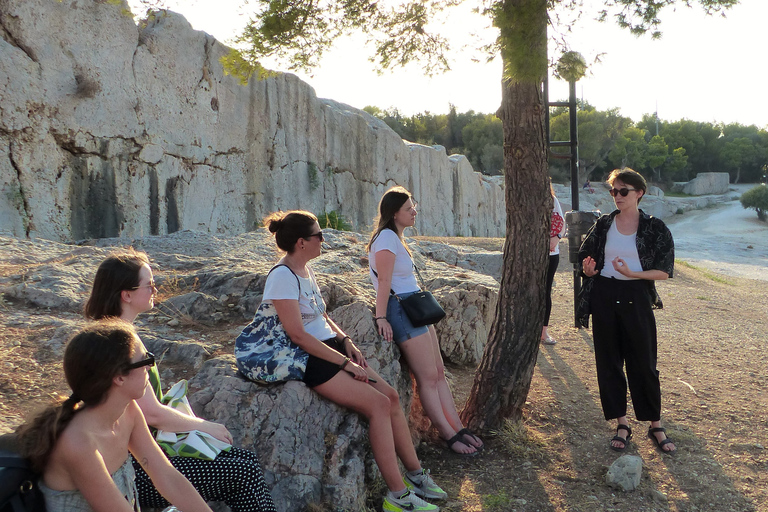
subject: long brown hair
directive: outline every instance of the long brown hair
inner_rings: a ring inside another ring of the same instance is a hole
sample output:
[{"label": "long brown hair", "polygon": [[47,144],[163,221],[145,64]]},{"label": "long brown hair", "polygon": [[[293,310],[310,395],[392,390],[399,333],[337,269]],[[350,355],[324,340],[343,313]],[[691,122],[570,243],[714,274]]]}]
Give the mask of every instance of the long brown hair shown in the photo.
[{"label": "long brown hair", "polygon": [[273,235],[274,234],[277,246],[283,251],[290,254],[294,251],[296,243],[300,238],[306,238],[312,235],[312,228],[317,221],[317,217],[309,211],[293,210],[285,212],[275,212],[268,215],[264,218],[263,223]]},{"label": "long brown hair", "polygon": [[146,253],[130,248],[109,255],[98,267],[94,280],[91,293],[84,307],[84,315],[88,318],[96,320],[108,317],[118,317],[122,314],[121,291],[130,290],[139,286],[139,272],[143,265],[149,266],[149,259]]},{"label": "long brown hair", "polygon": [[77,412],[89,406],[99,405],[107,399],[114,377],[127,373],[126,368],[134,353],[137,337],[132,325],[118,319],[111,319],[96,323],[77,333],[68,343],[64,354],[63,367],[66,379],[73,393],[69,398],[60,400],[17,429],[19,450],[22,455],[30,460],[34,469],[39,472],[43,471],[59,437]]},{"label": "long brown hair", "polygon": [[[378,207],[378,212],[373,222],[374,227],[368,243],[366,246],[366,252],[370,252],[372,244],[383,229],[390,229],[401,237],[397,230],[394,219],[395,215],[409,199],[413,200],[413,196],[408,190],[401,186],[394,186],[385,192],[380,201]],[[410,254],[411,253],[407,245],[403,240],[403,244]]]}]

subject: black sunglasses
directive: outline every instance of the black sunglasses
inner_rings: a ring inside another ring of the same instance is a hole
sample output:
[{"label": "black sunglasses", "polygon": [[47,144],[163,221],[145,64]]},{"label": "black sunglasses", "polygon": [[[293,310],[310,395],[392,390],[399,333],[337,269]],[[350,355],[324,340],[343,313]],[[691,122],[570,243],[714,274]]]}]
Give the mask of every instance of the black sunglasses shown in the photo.
[{"label": "black sunglasses", "polygon": [[639,189],[631,188],[624,187],[620,189],[612,188],[609,192],[611,196],[616,197],[619,193],[622,197],[626,197],[630,191],[635,191]]},{"label": "black sunglasses", "polygon": [[146,356],[148,356],[144,359],[133,363],[130,363],[125,366],[125,370],[128,371],[146,366],[150,367],[155,365],[155,357],[153,353],[147,351]]},{"label": "black sunglasses", "polygon": [[312,237],[318,237],[321,242],[324,241],[324,238],[322,230],[317,233],[313,233],[303,238],[308,239]]}]

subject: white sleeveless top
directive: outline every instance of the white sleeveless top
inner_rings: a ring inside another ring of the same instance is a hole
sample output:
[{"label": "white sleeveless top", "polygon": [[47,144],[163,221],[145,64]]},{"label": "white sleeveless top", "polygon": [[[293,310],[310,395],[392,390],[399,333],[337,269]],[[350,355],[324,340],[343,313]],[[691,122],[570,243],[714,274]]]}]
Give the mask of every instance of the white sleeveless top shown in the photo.
[{"label": "white sleeveless top", "polygon": [[636,232],[630,235],[624,235],[619,232],[614,219],[608,231],[604,253],[605,257],[604,266],[600,273],[602,277],[615,278],[621,280],[635,280],[625,276],[614,269],[612,262],[616,257],[621,257],[626,263],[630,270],[635,271],[642,271],[642,267],[638,255],[636,243]]}]

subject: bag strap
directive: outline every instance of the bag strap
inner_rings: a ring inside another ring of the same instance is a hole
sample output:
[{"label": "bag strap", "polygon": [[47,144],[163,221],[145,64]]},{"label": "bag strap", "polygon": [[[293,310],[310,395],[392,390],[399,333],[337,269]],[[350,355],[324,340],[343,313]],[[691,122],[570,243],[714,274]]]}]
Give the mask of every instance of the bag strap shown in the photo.
[{"label": "bag strap", "polygon": [[288,265],[284,264],[277,264],[268,272],[267,277],[268,277],[270,273],[274,270],[279,267],[285,267],[293,274],[297,281],[298,291],[298,297],[297,301],[301,299],[301,286],[300,282],[299,277]]},{"label": "bag strap", "polygon": [[[422,284],[422,290],[426,290],[426,287],[423,279],[419,271],[417,266],[413,262],[413,267]],[[390,289],[390,294],[395,297],[399,302],[400,298],[396,295],[392,289]],[[369,267],[376,277],[378,278],[378,274],[377,273],[369,263]]]},{"label": "bag strap", "polygon": [[31,469],[28,461],[20,456],[0,456],[0,467],[12,468],[25,469]]}]

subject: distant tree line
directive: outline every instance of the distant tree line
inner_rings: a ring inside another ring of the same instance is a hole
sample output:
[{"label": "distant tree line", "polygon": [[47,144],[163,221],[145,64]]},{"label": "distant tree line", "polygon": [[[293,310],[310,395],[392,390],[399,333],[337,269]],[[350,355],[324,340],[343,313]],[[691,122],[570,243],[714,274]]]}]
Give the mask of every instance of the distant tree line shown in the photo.
[{"label": "distant tree line", "polygon": [[[579,135],[580,183],[588,179],[600,181],[614,168],[627,166],[635,169],[657,184],[670,184],[675,181],[688,181],[701,172],[728,172],[732,183],[761,181],[768,170],[768,132],[753,125],[725,124],[683,120],[668,122],[647,114],[638,122],[620,115],[618,108],[602,111],[582,101],[578,113]],[[503,167],[502,122],[493,114],[484,114],[471,111],[459,114],[451,104],[448,114],[421,113],[411,116],[402,116],[397,109],[384,110],[373,106],[364,107],[366,112],[381,119],[405,140],[428,145],[443,145],[449,154],[464,154],[475,169],[487,175],[500,175]],[[569,122],[567,108],[551,109],[550,130],[552,140],[568,140]],[[556,181],[569,181],[568,160],[551,158],[550,173]]]}]

